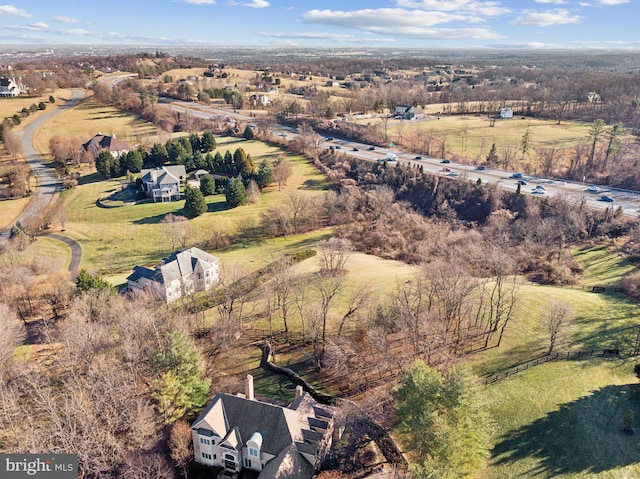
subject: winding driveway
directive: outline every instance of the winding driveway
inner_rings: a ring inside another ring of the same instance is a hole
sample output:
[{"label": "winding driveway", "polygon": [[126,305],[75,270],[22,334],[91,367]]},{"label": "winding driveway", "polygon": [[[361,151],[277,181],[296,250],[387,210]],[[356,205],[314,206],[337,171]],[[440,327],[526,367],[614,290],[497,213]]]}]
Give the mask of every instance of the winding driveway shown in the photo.
[{"label": "winding driveway", "polygon": [[[42,127],[44,123],[60,113],[76,106],[84,97],[84,90],[74,88],[72,98],[56,109],[45,113],[20,131],[16,132],[21,141],[21,145],[28,163],[37,179],[37,188],[32,200],[16,220],[24,224],[28,224],[34,220],[41,217],[44,211],[53,199],[57,190],[61,183],[53,169],[45,165],[45,159],[35,150],[34,141],[36,132]],[[75,240],[62,235],[50,234],[48,236],[66,243],[71,248],[72,256],[69,268],[73,275],[77,272],[81,257],[81,247]],[[11,227],[2,233],[2,238],[6,240],[9,236]]]}]

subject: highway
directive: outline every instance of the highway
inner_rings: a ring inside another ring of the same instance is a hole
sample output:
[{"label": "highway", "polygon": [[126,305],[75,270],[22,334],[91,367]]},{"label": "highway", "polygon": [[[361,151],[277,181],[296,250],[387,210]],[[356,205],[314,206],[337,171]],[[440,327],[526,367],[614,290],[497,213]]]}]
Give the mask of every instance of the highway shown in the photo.
[{"label": "highway", "polygon": [[[601,210],[622,207],[624,216],[637,218],[640,213],[640,191],[624,190],[598,185],[596,190],[596,185],[527,175],[515,179],[511,176],[515,173],[492,169],[479,170],[476,165],[469,165],[452,162],[444,164],[440,158],[424,157],[417,159],[416,154],[408,154],[392,148],[375,147],[372,151],[370,145],[342,139],[327,140],[328,136],[323,136],[316,146],[325,150],[330,148],[363,160],[372,161],[383,161],[388,153],[396,153],[399,163],[413,165],[422,165],[425,172],[455,179],[461,179],[476,182],[480,177],[483,184],[492,184],[509,191],[516,191],[519,179],[526,183],[521,186],[521,192],[526,195],[541,197],[549,196],[562,199],[573,204],[579,204],[584,200],[589,207]],[[195,103],[163,98],[162,102],[176,111],[188,113],[201,118],[223,117],[250,123],[260,123],[260,119],[229,110]],[[298,136],[293,128],[282,125],[275,125],[271,130],[274,135],[291,140]],[[600,200],[604,196],[612,197],[613,203]]]}]

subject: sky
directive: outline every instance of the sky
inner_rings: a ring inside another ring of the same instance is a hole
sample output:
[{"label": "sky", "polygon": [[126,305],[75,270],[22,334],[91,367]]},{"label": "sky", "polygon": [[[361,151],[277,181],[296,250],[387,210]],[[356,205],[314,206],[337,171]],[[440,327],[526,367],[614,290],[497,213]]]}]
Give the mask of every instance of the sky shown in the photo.
[{"label": "sky", "polygon": [[0,0],[0,43],[49,45],[76,44],[165,45],[273,46],[380,47],[442,48],[609,49],[640,49],[640,0],[295,0],[113,0],[98,2],[71,0],[27,0],[5,5]]}]

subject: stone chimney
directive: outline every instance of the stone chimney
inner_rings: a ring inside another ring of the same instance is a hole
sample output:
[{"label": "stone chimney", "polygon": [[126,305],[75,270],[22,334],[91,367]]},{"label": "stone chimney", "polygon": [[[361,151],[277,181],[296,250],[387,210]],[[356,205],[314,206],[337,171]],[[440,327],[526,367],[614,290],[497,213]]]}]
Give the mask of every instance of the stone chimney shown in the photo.
[{"label": "stone chimney", "polygon": [[295,391],[295,399],[299,398],[300,397],[304,394],[304,390],[302,386],[301,385],[297,385]]},{"label": "stone chimney", "polygon": [[254,400],[254,393],[253,376],[249,374],[248,374],[245,380],[245,397],[250,400]]}]

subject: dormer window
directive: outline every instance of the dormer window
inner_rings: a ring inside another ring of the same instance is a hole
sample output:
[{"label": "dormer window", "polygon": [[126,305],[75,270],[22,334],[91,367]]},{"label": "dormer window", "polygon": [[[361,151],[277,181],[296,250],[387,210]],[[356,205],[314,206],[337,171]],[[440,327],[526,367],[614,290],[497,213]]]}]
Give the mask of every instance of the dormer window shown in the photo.
[{"label": "dormer window", "polygon": [[249,456],[258,458],[259,456],[258,450],[252,447],[251,446],[248,450],[249,452]]}]

